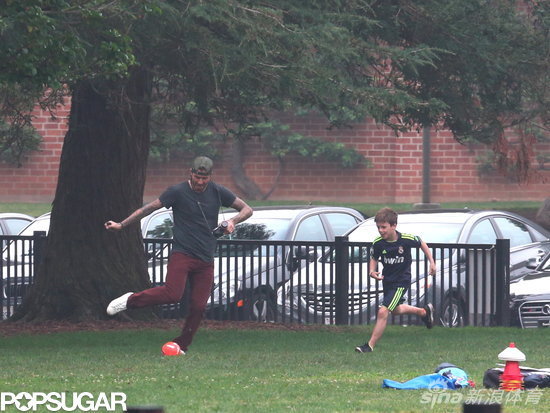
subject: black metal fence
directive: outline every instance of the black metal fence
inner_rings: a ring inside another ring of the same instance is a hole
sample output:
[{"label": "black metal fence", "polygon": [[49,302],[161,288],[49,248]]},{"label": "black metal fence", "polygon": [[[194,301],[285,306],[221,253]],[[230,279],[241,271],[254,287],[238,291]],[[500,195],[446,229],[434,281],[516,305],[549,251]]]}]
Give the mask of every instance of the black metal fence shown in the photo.
[{"label": "black metal fence", "polygon": [[2,319],[8,318],[13,314],[15,309],[22,301],[28,290],[33,283],[36,272],[36,264],[40,262],[40,257],[41,247],[46,235],[44,232],[38,232],[31,236],[0,236],[0,245],[2,245],[2,255],[0,261],[0,307],[2,311]]},{"label": "black metal fence", "polygon": [[[337,237],[336,242],[230,241],[219,241],[215,263],[215,279],[207,309],[206,317],[219,320],[253,320],[265,322],[335,324],[368,324],[374,321],[383,296],[382,283],[369,277],[370,243],[351,242],[345,237]],[[448,244],[429,244],[437,265],[436,277],[427,276],[428,264],[420,250],[413,250],[412,280],[405,304],[423,307],[429,302],[435,306],[436,323],[451,327],[509,325],[509,240],[497,240],[496,245]],[[30,237],[16,236],[2,236],[0,242],[4,246],[0,265],[1,281],[0,302],[3,318],[11,317],[16,306],[21,303],[36,274],[35,264],[40,261],[40,245],[46,234],[36,234]],[[144,239],[144,247],[148,260],[150,278],[153,285],[160,285],[164,282],[172,241],[168,239]],[[160,306],[160,314],[164,317],[185,317],[189,290],[179,303]],[[416,316],[393,316],[391,323],[398,324],[414,324],[420,322]]]},{"label": "black metal fence", "polygon": [[[435,306],[437,323],[453,328],[468,325],[482,326],[509,325],[509,240],[498,240],[495,245],[449,244],[429,244],[437,265],[437,273],[435,277],[428,276],[428,263],[419,249],[413,251],[414,260],[411,268],[412,280],[405,304],[423,307],[429,302]],[[373,322],[383,298],[383,288],[381,282],[369,277],[370,243],[351,243],[344,237],[339,237],[321,257],[304,266],[297,267],[291,279],[277,289],[278,321],[334,324],[367,324]],[[414,324],[420,321],[415,315],[393,316],[391,322],[399,324]]]}]

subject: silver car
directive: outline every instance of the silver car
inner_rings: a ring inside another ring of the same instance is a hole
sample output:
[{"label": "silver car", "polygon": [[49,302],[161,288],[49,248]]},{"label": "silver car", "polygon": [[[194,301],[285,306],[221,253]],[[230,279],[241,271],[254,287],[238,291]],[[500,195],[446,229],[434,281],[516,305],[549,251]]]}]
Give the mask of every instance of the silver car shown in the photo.
[{"label": "silver car", "polygon": [[[17,235],[25,227],[34,220],[34,217],[25,214],[17,213],[0,213],[0,236],[5,235]],[[2,242],[1,248],[2,247],[8,242]]]},{"label": "silver car", "polygon": [[[343,207],[319,206],[299,206],[297,207],[256,207],[252,217],[237,225],[233,233],[219,238],[218,255],[215,260],[215,277],[213,293],[209,302],[209,316],[216,318],[247,319],[263,321],[274,321],[278,319],[276,312],[276,289],[290,278],[293,271],[307,262],[299,256],[302,252],[300,246],[290,244],[294,242],[330,242],[364,220],[364,216],[356,210]],[[219,219],[229,219],[233,213],[221,213]],[[231,244],[224,241],[235,241]]]},{"label": "silver car", "polygon": [[[419,235],[426,243],[463,244],[494,244],[497,239],[510,239],[510,279],[515,280],[527,273],[533,261],[540,262],[542,258],[550,249],[550,232],[540,226],[518,215],[503,211],[443,210],[432,210],[428,211],[416,211],[399,214],[397,228],[399,232]],[[321,275],[316,278],[309,276],[309,282],[305,282],[304,271],[296,272],[291,280],[278,290],[278,304],[281,311],[294,321],[334,323],[334,260],[325,255],[309,266],[307,273]],[[380,302],[382,291],[382,283],[375,282],[368,277],[368,252],[366,247],[350,253],[350,274],[365,274],[351,280],[349,293],[350,311],[354,319],[372,320],[376,313],[376,309],[371,307]],[[430,278],[426,278],[426,282],[413,282],[409,293],[413,305],[423,296],[443,297],[442,302],[437,303],[439,316],[441,324],[449,326],[463,325],[466,312],[466,304],[465,289],[460,286],[439,291],[431,291]],[[369,218],[347,233],[350,242],[371,242],[379,235],[373,218]],[[463,257],[455,257],[451,261],[447,255],[442,257],[434,256],[438,261],[438,270],[442,268],[444,275],[449,273],[448,262],[458,262]],[[420,261],[418,266],[412,265],[412,281],[425,278],[423,257],[419,257]],[[442,284],[432,288],[441,288]]]}]

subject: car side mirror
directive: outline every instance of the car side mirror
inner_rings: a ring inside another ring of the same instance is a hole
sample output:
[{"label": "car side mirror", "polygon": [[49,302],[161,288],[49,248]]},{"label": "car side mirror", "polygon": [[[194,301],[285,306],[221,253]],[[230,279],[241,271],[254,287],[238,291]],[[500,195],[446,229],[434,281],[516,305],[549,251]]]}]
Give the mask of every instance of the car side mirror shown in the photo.
[{"label": "car side mirror", "polygon": [[302,266],[301,261],[305,261],[306,263],[313,262],[317,257],[316,248],[312,246],[297,246],[292,249],[292,260],[288,262],[288,267],[291,271],[295,271]]},{"label": "car side mirror", "polygon": [[538,265],[538,262],[536,258],[530,258],[527,262],[526,267],[529,269],[536,269]]}]

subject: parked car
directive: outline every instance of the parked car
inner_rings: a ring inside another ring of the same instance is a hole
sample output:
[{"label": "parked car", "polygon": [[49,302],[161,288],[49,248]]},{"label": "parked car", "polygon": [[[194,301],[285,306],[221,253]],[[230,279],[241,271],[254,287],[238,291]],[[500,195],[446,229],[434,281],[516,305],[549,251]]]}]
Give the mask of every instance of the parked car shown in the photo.
[{"label": "parked car", "polygon": [[517,281],[510,284],[511,318],[511,324],[517,326],[525,328],[550,327],[550,253],[549,252],[538,266],[534,259],[529,266],[534,270]]},{"label": "parked car", "polygon": [[[510,280],[520,279],[529,270],[529,263],[535,261],[539,262],[546,253],[550,251],[550,232],[539,225],[515,214],[503,211],[437,210],[413,211],[399,214],[397,228],[399,232],[419,235],[426,243],[494,244],[497,239],[505,238],[510,239]],[[333,321],[334,307],[334,260],[326,255],[310,265],[308,274],[323,274],[315,285],[305,282],[301,273],[296,273],[290,281],[278,291],[278,304],[283,312],[296,321],[317,320]],[[368,250],[364,246],[361,250],[350,253],[350,273],[365,274],[365,277],[354,277],[351,281],[349,294],[352,316],[357,320],[374,317],[377,311],[371,307],[378,305],[382,292],[381,283],[370,282],[368,275]],[[431,286],[429,277],[425,282],[413,283],[410,293],[414,305],[422,296],[436,297],[442,302],[436,303],[441,324],[449,326],[463,325],[466,312],[465,288],[447,288],[440,292],[441,285]],[[350,242],[371,242],[379,235],[373,217],[353,228],[347,235]],[[450,262],[457,263],[465,260],[464,255],[450,259],[450,250],[446,250],[444,256],[435,258],[444,260],[444,267],[448,274]],[[413,265],[412,272],[413,280],[426,278],[422,270],[426,268],[424,261],[420,261],[420,273],[417,275],[417,267]],[[439,262],[438,269],[442,268]]]},{"label": "parked car", "polygon": [[[213,292],[209,304],[209,312],[218,319],[215,313],[221,309],[234,311],[238,318],[271,321],[276,320],[276,289],[289,278],[297,266],[304,265],[305,261],[298,258],[298,247],[292,248],[280,242],[299,241],[333,241],[336,236],[342,235],[358,223],[363,221],[364,217],[360,212],[350,208],[326,206],[305,206],[285,207],[256,207],[251,218],[237,225],[233,233],[220,238],[219,256],[215,260],[215,275]],[[255,244],[243,244],[241,248],[233,244],[229,252],[224,244],[224,240],[243,241],[259,241]],[[233,215],[221,213],[220,220],[229,218]]]},{"label": "parked car", "polygon": [[[25,214],[17,213],[0,213],[0,236],[5,235],[16,235],[26,226],[35,219],[33,217]],[[7,242],[3,241],[1,247],[5,246]]]}]

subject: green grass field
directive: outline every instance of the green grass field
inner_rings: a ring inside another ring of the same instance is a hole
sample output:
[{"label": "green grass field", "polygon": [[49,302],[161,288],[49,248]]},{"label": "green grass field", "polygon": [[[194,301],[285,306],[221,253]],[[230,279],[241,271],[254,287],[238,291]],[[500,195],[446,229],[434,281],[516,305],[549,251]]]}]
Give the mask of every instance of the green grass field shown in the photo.
[{"label": "green grass field", "polygon": [[[513,340],[528,360],[523,364],[534,367],[550,367],[547,329],[523,330],[512,328],[468,328],[455,329],[390,326],[373,354],[356,354],[353,347],[364,342],[371,327],[342,327],[330,326],[304,330],[281,329],[201,328],[188,354],[181,357],[166,357],[159,355],[162,344],[177,334],[177,330],[150,329],[66,332],[37,335],[21,334],[2,337],[0,341],[0,387],[2,392],[89,392],[96,395],[101,392],[121,392],[127,395],[127,406],[162,405],[166,413],[194,412],[251,412],[255,411],[334,412],[356,411],[365,412],[462,412],[462,402],[476,402],[501,401],[504,412],[550,412],[550,389],[534,392],[523,391],[515,398],[494,390],[482,389],[483,372],[499,363],[497,356]],[[405,390],[381,389],[383,378],[404,381],[429,373],[441,362],[451,362],[466,370],[477,385],[476,390],[466,389],[457,391]]]}]

